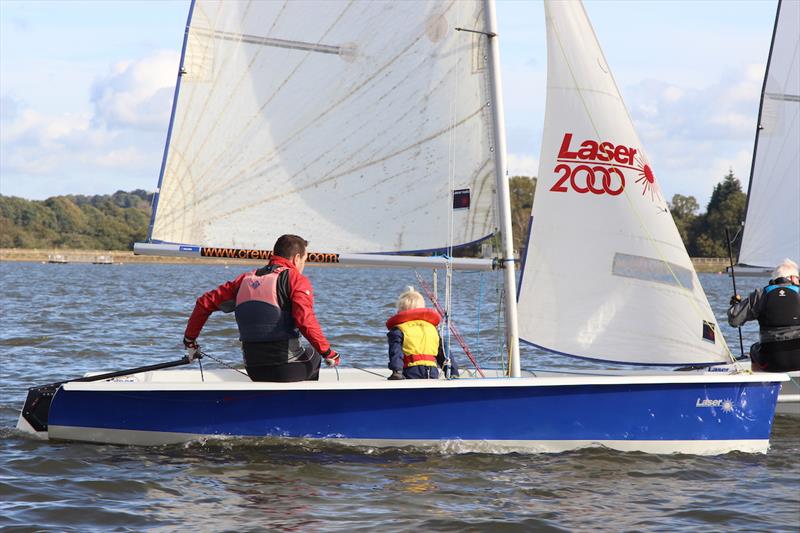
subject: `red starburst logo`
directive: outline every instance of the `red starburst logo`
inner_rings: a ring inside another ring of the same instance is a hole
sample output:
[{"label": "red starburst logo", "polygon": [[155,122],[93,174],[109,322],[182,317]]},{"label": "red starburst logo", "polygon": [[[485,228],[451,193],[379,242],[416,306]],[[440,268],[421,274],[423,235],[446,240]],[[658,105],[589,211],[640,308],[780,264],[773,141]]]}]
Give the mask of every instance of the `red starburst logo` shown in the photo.
[{"label": "red starburst logo", "polygon": [[644,161],[640,154],[636,154],[635,161],[635,168],[638,172],[639,178],[634,182],[642,184],[642,196],[649,192],[652,201],[660,200],[661,197],[659,188],[656,182],[656,179],[652,169],[649,164]]}]

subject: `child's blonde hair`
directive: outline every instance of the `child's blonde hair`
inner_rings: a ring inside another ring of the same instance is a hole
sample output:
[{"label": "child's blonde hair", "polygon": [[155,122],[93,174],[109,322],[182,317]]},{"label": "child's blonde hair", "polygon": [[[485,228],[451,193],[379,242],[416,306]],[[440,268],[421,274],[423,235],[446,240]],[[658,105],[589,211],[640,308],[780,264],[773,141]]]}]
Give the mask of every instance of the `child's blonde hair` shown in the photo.
[{"label": "child's blonde hair", "polygon": [[423,308],[425,307],[424,297],[411,286],[407,286],[404,292],[399,297],[397,301],[397,311],[399,312],[412,309]]}]

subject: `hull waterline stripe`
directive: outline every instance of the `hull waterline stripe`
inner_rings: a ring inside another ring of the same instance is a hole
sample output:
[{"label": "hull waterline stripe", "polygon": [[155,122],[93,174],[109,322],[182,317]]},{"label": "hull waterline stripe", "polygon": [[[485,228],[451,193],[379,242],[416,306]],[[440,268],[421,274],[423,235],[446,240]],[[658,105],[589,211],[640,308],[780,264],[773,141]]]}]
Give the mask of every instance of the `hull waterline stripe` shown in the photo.
[{"label": "hull waterline stripe", "polygon": [[[749,453],[767,453],[770,442],[766,439],[736,440],[531,440],[464,440],[335,438],[317,439],[273,437],[276,441],[287,440],[323,440],[328,443],[364,447],[398,448],[407,447],[434,448],[449,453],[507,453],[512,452],[543,453],[559,453],[583,448],[602,447],[619,451],[663,454],[682,453],[702,455],[714,455],[737,451]],[[59,426],[51,426],[50,439],[133,445],[169,445],[209,439],[224,440],[253,439],[253,437],[228,436],[96,428]]]}]

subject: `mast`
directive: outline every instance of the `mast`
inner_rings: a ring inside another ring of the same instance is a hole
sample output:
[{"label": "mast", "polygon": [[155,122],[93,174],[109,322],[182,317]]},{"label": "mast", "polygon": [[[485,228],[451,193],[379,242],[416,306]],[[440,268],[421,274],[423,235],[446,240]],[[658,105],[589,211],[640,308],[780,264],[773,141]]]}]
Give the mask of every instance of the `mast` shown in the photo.
[{"label": "mast", "polygon": [[499,51],[494,0],[484,0],[487,27],[486,31],[489,52],[488,63],[490,74],[490,104],[493,108],[493,133],[499,226],[502,240],[502,254],[501,265],[504,271],[506,339],[509,353],[509,371],[511,377],[520,377],[520,371],[515,264],[513,253],[513,244],[509,186],[506,171],[506,145],[502,88],[499,67]]},{"label": "mast", "polygon": [[147,242],[151,242],[154,224],[156,219],[156,214],[169,151],[170,141],[171,140],[182,77],[185,73],[184,61],[186,56],[187,46],[196,0],[191,0],[184,35],[179,63],[179,67],[174,91],[170,117],[159,175],[158,184],[152,201],[150,222],[148,226]]}]

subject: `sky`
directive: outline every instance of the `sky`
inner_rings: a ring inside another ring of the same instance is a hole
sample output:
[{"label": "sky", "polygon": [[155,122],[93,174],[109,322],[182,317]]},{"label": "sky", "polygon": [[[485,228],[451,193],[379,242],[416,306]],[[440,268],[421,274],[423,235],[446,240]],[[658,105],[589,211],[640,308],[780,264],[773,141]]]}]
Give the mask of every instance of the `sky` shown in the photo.
[{"label": "sky", "polygon": [[[189,2],[185,0],[66,1],[0,0],[0,194],[39,200],[59,194],[108,194],[117,190],[156,189]],[[731,168],[747,188],[762,83],[776,9],[776,0],[655,0],[639,1],[585,0],[586,10],[667,199],[676,193],[695,196],[704,208],[713,188]],[[496,0],[510,175],[537,175],[545,103],[546,61],[544,17],[542,1]]]}]

